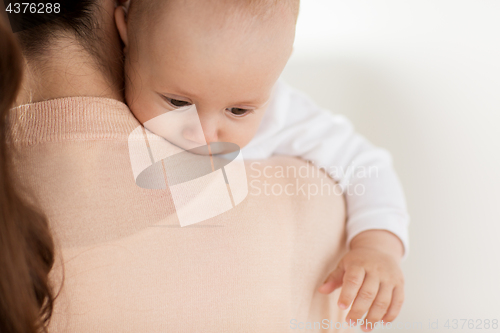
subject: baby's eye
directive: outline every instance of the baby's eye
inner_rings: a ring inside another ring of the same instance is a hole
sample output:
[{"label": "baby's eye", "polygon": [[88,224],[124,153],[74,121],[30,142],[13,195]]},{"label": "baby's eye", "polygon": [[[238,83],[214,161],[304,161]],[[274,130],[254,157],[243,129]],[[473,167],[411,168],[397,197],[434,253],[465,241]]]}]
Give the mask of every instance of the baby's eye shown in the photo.
[{"label": "baby's eye", "polygon": [[231,108],[229,109],[228,109],[233,115],[238,116],[243,116],[250,112],[251,112],[251,110],[239,108]]},{"label": "baby's eye", "polygon": [[191,105],[190,104],[189,102],[173,99],[170,100],[172,105],[178,107],[182,107],[187,105]]},{"label": "baby's eye", "polygon": [[165,96],[164,97],[171,106],[178,108],[190,105],[192,104],[189,102],[184,101],[175,99],[169,98]]}]

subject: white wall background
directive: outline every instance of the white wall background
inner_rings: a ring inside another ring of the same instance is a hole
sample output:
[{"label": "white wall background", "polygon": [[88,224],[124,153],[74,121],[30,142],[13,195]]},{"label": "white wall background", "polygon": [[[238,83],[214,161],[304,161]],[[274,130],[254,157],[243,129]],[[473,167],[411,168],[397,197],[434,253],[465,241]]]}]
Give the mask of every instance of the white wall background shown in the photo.
[{"label": "white wall background", "polygon": [[[388,148],[393,154],[395,166],[405,189],[411,217],[411,253],[403,267],[406,278],[406,301],[397,322],[422,322],[423,330],[411,329],[410,332],[469,332],[477,329],[452,330],[444,327],[446,319],[500,319],[500,0],[302,0],[294,52],[283,76],[288,82],[310,95],[319,105],[349,116],[357,130],[376,144]],[[439,330],[427,329],[429,321],[438,320]]]}]

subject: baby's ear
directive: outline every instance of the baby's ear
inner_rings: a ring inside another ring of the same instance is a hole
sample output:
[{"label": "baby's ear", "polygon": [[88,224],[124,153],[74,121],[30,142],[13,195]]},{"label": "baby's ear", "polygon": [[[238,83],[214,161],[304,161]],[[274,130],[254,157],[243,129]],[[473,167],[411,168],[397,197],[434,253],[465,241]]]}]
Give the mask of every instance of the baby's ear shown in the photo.
[{"label": "baby's ear", "polygon": [[122,6],[117,6],[115,10],[115,23],[121,39],[123,42],[125,46],[125,51],[128,45],[127,23],[126,20],[127,13],[125,8]]}]

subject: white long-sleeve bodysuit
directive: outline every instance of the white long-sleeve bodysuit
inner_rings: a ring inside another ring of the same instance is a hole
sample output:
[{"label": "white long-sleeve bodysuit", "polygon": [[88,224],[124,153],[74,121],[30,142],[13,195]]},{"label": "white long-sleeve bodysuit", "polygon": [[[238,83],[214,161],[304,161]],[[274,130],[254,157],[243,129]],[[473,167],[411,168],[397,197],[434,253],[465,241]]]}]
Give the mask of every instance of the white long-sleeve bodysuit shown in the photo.
[{"label": "white long-sleeve bodysuit", "polygon": [[378,229],[390,231],[400,238],[404,246],[404,261],[408,255],[409,247],[408,229],[409,221],[404,194],[399,180],[392,165],[392,158],[387,150],[374,146],[366,138],[355,132],[353,126],[345,116],[333,113],[318,106],[306,95],[293,88],[280,78],[275,85],[268,108],[256,135],[242,150],[244,158],[248,160],[266,159],[274,154],[297,156],[310,161],[327,172],[338,184],[346,199],[347,205],[347,247],[356,235],[365,230]]}]

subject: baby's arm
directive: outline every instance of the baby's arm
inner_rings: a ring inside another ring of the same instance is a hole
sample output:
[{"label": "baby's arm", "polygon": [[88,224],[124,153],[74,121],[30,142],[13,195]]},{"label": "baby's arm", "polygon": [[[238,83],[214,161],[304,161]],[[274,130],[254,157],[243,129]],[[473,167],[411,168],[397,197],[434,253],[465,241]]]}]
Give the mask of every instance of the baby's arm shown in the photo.
[{"label": "baby's arm", "polygon": [[339,297],[339,306],[346,308],[352,303],[352,307],[346,318],[355,321],[362,318],[364,313],[368,312],[366,320],[373,323],[380,320],[392,321],[399,312],[403,301],[404,285],[400,262],[407,257],[409,248],[408,233],[409,220],[403,191],[397,176],[392,166],[392,158],[386,150],[376,147],[363,137],[355,132],[349,120],[341,115],[336,115],[315,105],[308,97],[292,88],[280,80],[276,85],[272,100],[257,134],[250,144],[243,149],[243,157],[250,159],[266,158],[274,154],[299,156],[321,167],[342,186],[347,203],[347,245],[349,250],[318,291],[325,293],[330,293],[342,285],[342,291]]},{"label": "baby's arm", "polygon": [[280,79],[276,84],[271,102],[255,137],[242,151],[245,159],[263,159],[275,154],[299,156],[321,167],[342,186],[347,203],[347,248],[355,236],[364,231],[376,229],[389,231],[400,239],[404,247],[403,261],[407,257],[409,248],[408,233],[409,218],[403,191],[398,178],[393,168],[391,155],[384,149],[378,148],[356,132],[350,122],[345,116],[332,113],[315,105],[307,96],[291,87]]}]

